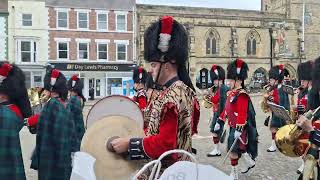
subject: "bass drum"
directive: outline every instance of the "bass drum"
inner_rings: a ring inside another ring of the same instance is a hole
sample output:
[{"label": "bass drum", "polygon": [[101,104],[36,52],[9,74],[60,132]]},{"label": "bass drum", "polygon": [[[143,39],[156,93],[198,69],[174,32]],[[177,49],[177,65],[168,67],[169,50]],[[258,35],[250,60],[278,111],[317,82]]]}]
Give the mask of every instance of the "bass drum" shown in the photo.
[{"label": "bass drum", "polygon": [[122,115],[120,116],[126,117],[130,119],[132,119],[137,122],[137,123],[142,130],[143,128],[143,114],[139,107],[134,101],[129,98],[125,96],[117,95],[111,95],[113,96],[108,96],[96,102],[90,110],[87,116],[86,121],[86,126],[87,130],[89,128],[96,122],[103,119],[104,117],[117,116]]}]

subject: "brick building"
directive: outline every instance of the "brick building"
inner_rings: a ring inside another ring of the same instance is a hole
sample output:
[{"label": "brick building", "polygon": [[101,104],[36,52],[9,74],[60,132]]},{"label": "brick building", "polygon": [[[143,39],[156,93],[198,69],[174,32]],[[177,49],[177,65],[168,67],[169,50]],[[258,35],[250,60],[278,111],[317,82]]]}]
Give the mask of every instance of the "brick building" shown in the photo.
[{"label": "brick building", "polygon": [[136,60],[134,52],[135,46],[134,32],[135,20],[135,4],[134,0],[109,0],[105,1],[97,0],[78,0],[74,1],[66,0],[46,0],[46,8],[48,9],[49,41],[49,47],[48,51],[49,57],[49,62],[62,71],[68,78],[74,74],[79,74],[84,83],[84,95],[88,98],[90,89],[93,88],[95,93],[95,97],[101,97],[114,94],[122,94],[126,95],[128,92],[128,83],[132,76],[132,69],[135,65]]}]

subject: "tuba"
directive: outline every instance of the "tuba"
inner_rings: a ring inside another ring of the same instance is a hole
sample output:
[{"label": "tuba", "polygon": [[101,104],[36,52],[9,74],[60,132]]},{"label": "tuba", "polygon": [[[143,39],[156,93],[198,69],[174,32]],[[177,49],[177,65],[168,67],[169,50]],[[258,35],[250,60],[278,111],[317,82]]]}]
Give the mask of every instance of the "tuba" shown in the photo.
[{"label": "tuba", "polygon": [[[302,130],[301,128],[294,124],[290,124],[282,127],[277,131],[275,141],[278,148],[281,153],[287,156],[292,157],[297,157],[302,156],[306,154],[310,148],[318,148],[314,145],[309,143],[308,138],[309,135]],[[309,154],[305,156],[305,166],[303,174],[304,174],[303,180],[308,179],[312,176],[313,178],[314,172],[314,166],[316,163],[316,159],[311,155]],[[304,114],[309,120],[313,120],[315,116],[319,113],[320,109],[320,107],[313,111],[311,110]]]}]

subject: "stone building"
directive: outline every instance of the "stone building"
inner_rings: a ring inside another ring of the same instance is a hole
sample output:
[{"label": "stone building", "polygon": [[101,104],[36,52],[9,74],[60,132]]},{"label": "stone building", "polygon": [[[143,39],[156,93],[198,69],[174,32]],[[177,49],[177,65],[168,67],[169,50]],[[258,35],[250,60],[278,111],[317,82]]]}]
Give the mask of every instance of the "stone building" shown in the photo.
[{"label": "stone building", "polygon": [[284,64],[292,77],[296,77],[296,68],[302,57],[300,50],[301,43],[299,39],[301,35],[300,26],[300,20],[291,18],[282,13],[277,13],[262,11],[241,10],[208,8],[184,7],[149,5],[137,4],[137,22],[138,20],[137,31],[137,54],[140,61],[143,62],[143,33],[150,23],[164,15],[170,15],[185,26],[189,34],[190,40],[190,51],[189,68],[191,77],[193,81],[200,89],[205,88],[211,83],[208,75],[208,71],[214,63],[221,65],[225,68],[230,61],[239,58],[245,60],[249,65],[249,73],[250,77],[246,83],[262,82],[266,80],[268,71],[271,65]]},{"label": "stone building", "polygon": [[[262,0],[262,11],[269,12],[275,12],[283,14],[287,18],[296,19],[302,21],[303,15],[303,2],[305,2],[305,34],[304,43],[305,41],[304,49],[304,53],[307,60],[312,60],[319,57],[320,41],[320,1],[318,0]],[[302,35],[301,38],[302,40]]]}]

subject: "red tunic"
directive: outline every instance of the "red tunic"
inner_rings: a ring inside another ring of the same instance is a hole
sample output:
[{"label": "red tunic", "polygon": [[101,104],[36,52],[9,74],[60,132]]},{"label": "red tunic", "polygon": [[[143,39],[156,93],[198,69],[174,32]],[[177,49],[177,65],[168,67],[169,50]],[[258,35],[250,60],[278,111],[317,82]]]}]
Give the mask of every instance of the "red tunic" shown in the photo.
[{"label": "red tunic", "polygon": [[[231,128],[243,127],[246,123],[247,119],[248,109],[249,98],[247,94],[243,93],[239,94],[238,90],[233,90],[228,92],[228,94],[229,94],[227,98],[225,108],[221,115],[220,114],[220,119],[224,120],[225,122],[226,118],[227,116],[228,118],[228,123]],[[238,99],[234,102],[233,102],[236,97]]]},{"label": "red tunic", "polygon": [[[168,104],[164,110],[163,116],[164,116],[160,123],[159,133],[156,135],[150,136],[143,138],[143,144],[144,150],[147,156],[153,159],[157,159],[160,155],[169,150],[175,149],[177,148],[177,144],[178,114],[176,106],[173,104]],[[177,157],[173,157],[174,159]]]},{"label": "red tunic", "polygon": [[198,134],[198,126],[200,118],[200,107],[199,103],[195,97],[194,102],[194,106],[192,120],[191,126],[192,130],[192,135],[197,134]]},{"label": "red tunic", "polygon": [[218,110],[219,105],[220,93],[220,88],[218,88],[215,94],[211,97],[211,101],[213,105],[213,112],[217,112]]},{"label": "red tunic", "polygon": [[298,105],[303,105],[305,108],[306,109],[308,105],[308,95],[306,92],[306,95],[302,96],[304,97],[298,98],[298,99],[297,105],[300,106]]},{"label": "red tunic", "polygon": [[140,109],[143,111],[144,111],[147,105],[147,98],[146,91],[143,89],[140,90],[139,89],[136,95],[136,96],[133,97],[133,100],[138,104]]},{"label": "red tunic", "polygon": [[271,95],[273,98],[273,103],[277,104],[278,106],[279,104],[279,97],[278,88],[275,88],[273,91],[272,95]]}]

